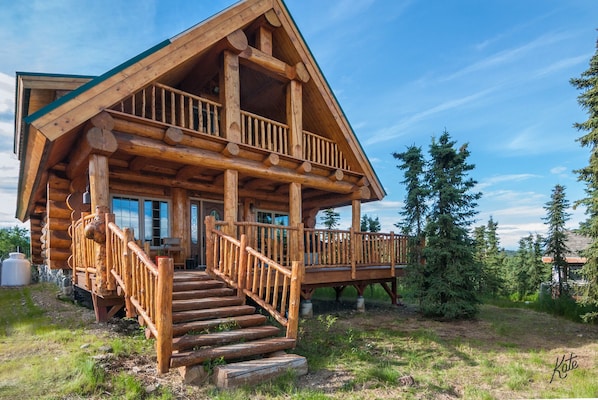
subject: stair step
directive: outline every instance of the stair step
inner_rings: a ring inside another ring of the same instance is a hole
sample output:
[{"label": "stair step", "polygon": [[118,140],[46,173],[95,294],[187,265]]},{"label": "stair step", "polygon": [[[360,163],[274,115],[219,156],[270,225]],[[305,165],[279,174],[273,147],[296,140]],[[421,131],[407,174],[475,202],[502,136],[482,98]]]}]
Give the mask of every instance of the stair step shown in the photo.
[{"label": "stair step", "polygon": [[245,328],[200,335],[187,335],[176,338],[173,339],[173,349],[179,351],[196,347],[200,347],[218,345],[236,342],[242,340],[246,341],[266,338],[267,337],[276,336],[280,333],[280,329],[274,326],[259,326],[257,327]]},{"label": "stair step", "polygon": [[197,299],[209,297],[219,297],[234,296],[236,292],[235,290],[227,287],[223,287],[221,288],[208,289],[200,290],[194,290],[174,292],[173,295],[173,300],[193,299]]},{"label": "stair step", "polygon": [[234,306],[239,306],[244,303],[244,299],[236,296],[231,296],[227,297],[213,297],[194,299],[173,300],[172,307],[173,312],[189,310],[195,310],[221,307]]},{"label": "stair step", "polygon": [[214,279],[210,275],[205,272],[201,271],[176,271],[174,274],[173,281],[175,282],[195,280],[205,280]]},{"label": "stair step", "polygon": [[187,322],[215,318],[231,317],[235,316],[246,315],[255,313],[256,307],[244,305],[238,305],[234,306],[189,310],[174,312],[172,315],[173,323]]},{"label": "stair step", "polygon": [[173,337],[180,336],[192,331],[200,332],[211,329],[220,327],[224,325],[232,325],[239,328],[252,327],[263,325],[267,319],[265,316],[258,314],[254,314],[250,315],[246,315],[226,318],[219,318],[201,321],[195,321],[177,324],[173,324]]},{"label": "stair step", "polygon": [[295,339],[279,338],[269,338],[243,343],[233,344],[219,347],[202,349],[200,350],[173,354],[171,360],[171,367],[173,368],[197,364],[201,363],[207,360],[222,358],[228,360],[242,358],[250,356],[267,354],[295,347]]},{"label": "stair step", "polygon": [[226,287],[225,283],[219,280],[209,279],[210,280],[186,281],[177,281],[173,282],[173,292],[195,290],[201,290],[208,289]]}]

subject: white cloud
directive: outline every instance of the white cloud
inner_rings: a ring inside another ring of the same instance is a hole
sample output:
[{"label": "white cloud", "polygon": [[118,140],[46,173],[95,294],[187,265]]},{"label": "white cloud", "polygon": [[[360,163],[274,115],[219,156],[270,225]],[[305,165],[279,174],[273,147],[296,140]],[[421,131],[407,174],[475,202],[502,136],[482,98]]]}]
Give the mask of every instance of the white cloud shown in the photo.
[{"label": "white cloud", "polygon": [[551,174],[560,175],[569,170],[570,169],[564,166],[558,166],[550,169],[550,172]]},{"label": "white cloud", "polygon": [[[532,179],[540,177],[539,175],[531,174],[525,173],[527,174],[510,174],[495,176],[488,178],[483,179],[476,187],[476,190],[482,190],[500,183],[505,183],[520,182],[525,180]],[[493,195],[496,196],[499,192],[493,192]]]}]

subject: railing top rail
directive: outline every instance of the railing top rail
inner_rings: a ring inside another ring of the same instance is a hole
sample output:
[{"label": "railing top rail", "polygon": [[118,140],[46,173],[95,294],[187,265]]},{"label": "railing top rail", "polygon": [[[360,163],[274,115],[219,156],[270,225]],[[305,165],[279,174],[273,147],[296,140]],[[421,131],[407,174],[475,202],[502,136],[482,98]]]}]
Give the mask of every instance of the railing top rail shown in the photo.
[{"label": "railing top rail", "polygon": [[237,226],[252,226],[268,228],[284,229],[289,230],[299,230],[299,228],[297,227],[282,225],[272,224],[253,222],[242,221],[238,221],[233,223]]},{"label": "railing top rail", "polygon": [[320,232],[339,233],[351,233],[351,231],[349,230],[337,230],[322,228],[305,228],[304,230],[307,232]]},{"label": "railing top rail", "polygon": [[220,103],[210,100],[206,98],[195,95],[184,91],[156,82],[151,85],[147,87],[149,87],[153,86],[173,92],[179,94],[183,96],[192,98],[215,106],[219,107],[223,106]]},{"label": "railing top rail", "polygon": [[243,110],[242,109],[240,114],[245,115],[261,120],[286,128],[288,128],[288,125],[259,115]]},{"label": "railing top rail", "polygon": [[117,224],[113,222],[109,222],[108,225],[109,229],[112,230],[115,235],[118,236],[119,239],[124,240],[128,240],[124,232]]}]

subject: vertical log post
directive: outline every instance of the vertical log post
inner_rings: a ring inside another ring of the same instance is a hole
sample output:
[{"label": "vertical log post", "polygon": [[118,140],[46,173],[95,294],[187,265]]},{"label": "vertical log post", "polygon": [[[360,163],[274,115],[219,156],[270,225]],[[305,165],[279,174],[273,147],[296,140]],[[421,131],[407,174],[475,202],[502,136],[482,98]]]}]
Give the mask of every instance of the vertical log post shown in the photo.
[{"label": "vertical log post", "polygon": [[[108,157],[103,155],[95,154],[89,155],[89,177],[91,196],[91,207],[96,213],[100,223],[109,211],[109,174]],[[106,258],[106,247],[105,243],[96,243],[94,244],[95,252],[96,286],[97,293],[104,295],[108,292]]]},{"label": "vertical log post", "polygon": [[224,220],[226,221],[227,225],[225,233],[235,238],[237,237],[237,228],[235,224],[237,222],[238,206],[238,171],[227,169],[224,173]]},{"label": "vertical log post", "polygon": [[237,295],[245,300],[244,288],[245,290],[247,283],[247,267],[248,254],[246,249],[247,247],[247,236],[244,234],[242,234],[240,240],[240,250],[238,270],[238,277],[237,288],[238,292]]},{"label": "vertical log post", "polygon": [[156,308],[156,329],[158,333],[156,340],[156,350],[158,365],[158,373],[165,373],[169,371],[172,352],[172,337],[173,333],[172,320],[172,300],[174,267],[173,258],[160,258],[158,261],[158,274]]},{"label": "vertical log post", "polygon": [[206,252],[206,269],[208,272],[213,271],[214,267],[214,244],[213,233],[212,233],[215,228],[215,217],[209,215],[205,217],[205,224],[206,246],[205,250]]},{"label": "vertical log post", "polygon": [[301,82],[292,79],[287,86],[287,123],[289,127],[289,148],[291,157],[303,158],[303,137],[302,114],[302,86]]},{"label": "vertical log post", "polygon": [[173,215],[172,218],[173,223],[172,228],[172,233],[173,237],[181,239],[181,245],[182,251],[178,254],[180,258],[174,261],[176,263],[184,263],[187,256],[190,252],[190,245],[188,232],[190,232],[189,221],[190,221],[189,208],[190,210],[188,194],[186,189],[178,188],[172,188]]},{"label": "vertical log post", "polygon": [[395,278],[396,274],[395,268],[396,260],[396,249],[395,236],[393,231],[391,231],[390,234],[390,243],[389,247],[390,253],[390,257],[391,277]]},{"label": "vertical log post", "polygon": [[358,249],[359,243],[358,245],[357,240],[358,234],[357,236],[353,227],[353,225],[350,229],[350,246],[351,268],[351,276],[354,281],[356,278],[356,260],[358,252],[357,247]]},{"label": "vertical log post", "polygon": [[[294,228],[298,228],[302,220],[302,207],[301,184],[299,183],[293,182],[289,184],[289,225]],[[300,261],[302,264],[304,259],[303,253],[299,254],[300,249],[304,247],[299,242],[303,240],[299,233],[298,229],[294,229],[289,232],[289,246],[288,250],[290,256],[287,260],[294,261]]]},{"label": "vertical log post", "polygon": [[132,291],[132,262],[131,251],[128,245],[134,239],[133,233],[129,227],[125,227],[123,230],[125,236],[125,240],[122,257],[123,259],[123,274],[122,278],[125,286],[124,289],[125,304],[126,310],[126,317],[131,318],[135,317],[136,313],[133,305],[130,298]]},{"label": "vertical log post", "polygon": [[297,339],[298,333],[299,311],[301,292],[301,286],[303,279],[304,269],[303,264],[297,261],[293,261],[292,263],[289,306],[287,324],[286,337],[290,339]]},{"label": "vertical log post", "polygon": [[231,51],[225,50],[223,53],[223,62],[220,86],[221,90],[221,102],[223,106],[223,111],[222,115],[223,121],[222,127],[224,131],[224,137],[233,142],[241,143],[241,126],[240,103],[240,97],[239,56]]}]

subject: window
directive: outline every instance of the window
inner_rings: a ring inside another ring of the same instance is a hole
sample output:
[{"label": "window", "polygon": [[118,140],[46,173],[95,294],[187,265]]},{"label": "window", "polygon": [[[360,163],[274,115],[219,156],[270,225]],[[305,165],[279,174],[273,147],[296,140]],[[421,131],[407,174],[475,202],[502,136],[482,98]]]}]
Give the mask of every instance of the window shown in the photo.
[{"label": "window", "polygon": [[135,239],[143,238],[144,241],[149,241],[152,246],[161,246],[160,240],[164,237],[169,237],[169,203],[165,201],[159,200],[114,196],[112,199],[112,211],[115,215],[115,221],[118,226],[122,228],[127,227],[133,229]]}]

